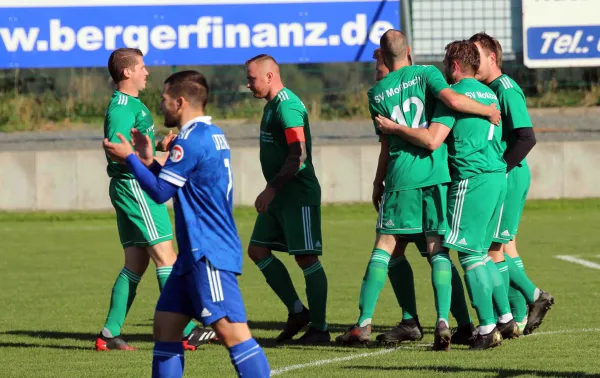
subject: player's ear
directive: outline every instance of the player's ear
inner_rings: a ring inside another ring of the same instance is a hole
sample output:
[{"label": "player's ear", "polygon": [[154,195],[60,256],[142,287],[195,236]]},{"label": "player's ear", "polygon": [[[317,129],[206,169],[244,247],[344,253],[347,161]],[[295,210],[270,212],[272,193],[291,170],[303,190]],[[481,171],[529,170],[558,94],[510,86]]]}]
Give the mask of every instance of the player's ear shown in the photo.
[{"label": "player's ear", "polygon": [[272,80],[274,75],[273,74],[272,72],[267,72],[266,75],[268,84],[269,82],[270,84]]},{"label": "player's ear", "polygon": [[131,70],[129,68],[125,68],[123,71],[123,76],[126,80],[127,79],[131,77]]}]

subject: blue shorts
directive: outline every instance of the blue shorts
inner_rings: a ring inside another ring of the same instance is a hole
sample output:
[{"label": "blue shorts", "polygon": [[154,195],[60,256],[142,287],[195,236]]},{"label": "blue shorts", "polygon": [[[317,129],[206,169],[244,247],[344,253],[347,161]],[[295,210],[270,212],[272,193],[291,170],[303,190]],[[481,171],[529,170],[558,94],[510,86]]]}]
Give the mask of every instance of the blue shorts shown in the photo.
[{"label": "blue shorts", "polygon": [[221,271],[215,268],[206,258],[201,258],[191,270],[182,275],[171,274],[168,279],[161,293],[156,307],[157,311],[180,313],[187,315],[200,321],[206,326],[210,325],[221,319],[226,317],[233,323],[247,323],[245,309],[236,275],[228,271]]}]

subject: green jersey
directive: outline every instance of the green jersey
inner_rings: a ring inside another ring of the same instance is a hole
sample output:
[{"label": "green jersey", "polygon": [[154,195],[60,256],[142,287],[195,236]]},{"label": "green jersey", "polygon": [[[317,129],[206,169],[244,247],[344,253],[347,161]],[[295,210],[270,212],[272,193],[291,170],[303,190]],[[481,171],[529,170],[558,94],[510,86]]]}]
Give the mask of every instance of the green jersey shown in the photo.
[{"label": "green jersey", "polygon": [[[109,104],[105,114],[104,127],[104,137],[110,141],[120,143],[116,134],[120,133],[131,142],[131,137],[130,133],[132,128],[138,129],[141,133],[150,137],[154,150],[155,148],[154,124],[149,109],[136,97],[130,96],[115,90]],[[134,178],[126,166],[113,161],[107,155],[107,172],[109,177],[130,179]]]},{"label": "green jersey", "polygon": [[[406,127],[419,128],[427,128],[434,111],[439,92],[449,87],[440,71],[435,66],[425,66],[413,65],[391,72],[368,91],[369,109],[373,119],[379,114],[396,122]],[[384,135],[388,140],[390,147],[388,166],[385,181],[386,191],[392,191],[419,188],[449,182],[450,180],[447,158],[447,150],[444,144],[433,152],[417,146],[395,135]]]},{"label": "green jersey", "polygon": [[[498,98],[500,104],[503,128],[503,142],[505,145],[505,149],[511,149],[516,141],[514,130],[519,128],[532,127],[532,122],[528,113],[527,108],[525,95],[519,85],[507,75],[503,74],[488,85],[494,92]],[[527,166],[526,158],[524,159],[519,166]]]},{"label": "green jersey", "polygon": [[[464,180],[482,173],[505,172],[507,165],[503,158],[504,146],[502,139],[502,128],[491,124],[487,118],[456,112],[440,102],[437,106],[433,117],[431,121],[443,124],[452,129],[446,140],[448,151],[452,181]],[[484,105],[498,104],[498,99],[491,89],[473,78],[465,78],[451,87],[457,92],[465,95]]]},{"label": "green jersey", "polygon": [[293,180],[280,188],[277,192],[270,206],[274,208],[288,206],[305,206],[320,205],[321,197],[321,189],[317,179],[312,161],[312,152],[311,137],[308,114],[304,105],[298,97],[288,89],[284,88],[271,100],[265,105],[260,127],[260,161],[263,174],[268,183],[274,179],[280,171],[289,154],[289,149],[285,133],[286,128],[304,127],[304,131],[306,147],[306,158]]}]

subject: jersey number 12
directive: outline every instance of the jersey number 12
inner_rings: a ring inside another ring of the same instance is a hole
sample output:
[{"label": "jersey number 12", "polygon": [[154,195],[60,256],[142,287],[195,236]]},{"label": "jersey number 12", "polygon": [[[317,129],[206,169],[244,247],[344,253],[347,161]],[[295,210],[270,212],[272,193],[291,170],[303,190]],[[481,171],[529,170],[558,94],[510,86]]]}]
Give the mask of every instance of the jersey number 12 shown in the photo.
[{"label": "jersey number 12", "polygon": [[412,104],[416,107],[413,120],[410,128],[428,128],[428,123],[427,121],[420,123],[423,113],[424,109],[424,105],[421,99],[417,97],[409,97],[402,105],[402,110],[399,105],[394,106],[391,116],[391,119],[399,124],[404,126],[408,126],[407,122],[404,116],[404,112],[410,112]]}]

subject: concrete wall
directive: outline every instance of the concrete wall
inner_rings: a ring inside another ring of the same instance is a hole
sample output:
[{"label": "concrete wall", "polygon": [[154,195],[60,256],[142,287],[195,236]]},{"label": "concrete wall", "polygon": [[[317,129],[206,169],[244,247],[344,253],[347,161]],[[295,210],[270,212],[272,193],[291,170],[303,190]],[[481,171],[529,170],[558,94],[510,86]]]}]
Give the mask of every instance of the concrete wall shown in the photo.
[{"label": "concrete wall", "polygon": [[[106,163],[103,150],[82,150],[78,151],[0,152],[0,210],[91,210],[110,209],[111,205],[108,196],[108,178],[105,173]],[[583,142],[542,142],[537,144],[528,160],[532,173],[532,183],[529,199],[600,197],[600,141]],[[351,202],[370,201],[372,184],[379,151],[379,145],[358,146],[322,146],[314,148],[313,157],[318,177],[322,186],[323,202]],[[258,148],[233,148],[232,153],[234,180],[234,204],[252,205],[265,184],[260,168]]]}]

